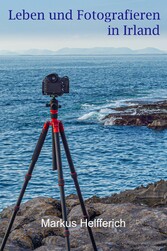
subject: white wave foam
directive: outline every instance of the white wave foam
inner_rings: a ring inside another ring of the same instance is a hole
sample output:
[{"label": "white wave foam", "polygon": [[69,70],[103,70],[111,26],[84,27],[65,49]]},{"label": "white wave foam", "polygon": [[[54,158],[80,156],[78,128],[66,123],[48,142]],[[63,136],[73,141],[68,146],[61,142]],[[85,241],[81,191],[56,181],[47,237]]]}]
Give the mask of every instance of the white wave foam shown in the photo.
[{"label": "white wave foam", "polygon": [[80,121],[86,120],[90,118],[96,114],[97,113],[93,111],[91,112],[90,112],[86,114],[85,114],[77,119]]},{"label": "white wave foam", "polygon": [[111,109],[107,108],[102,108],[102,110],[101,108],[99,112],[102,114],[106,114],[111,113]]},{"label": "white wave foam", "polygon": [[105,126],[111,125],[110,126],[114,125],[114,123],[115,119],[113,118],[109,118],[111,119],[106,119],[104,123]]},{"label": "white wave foam", "polygon": [[[125,101],[110,101],[112,102],[99,106],[101,105],[87,104],[89,103],[82,104],[82,106],[85,111],[85,109],[89,112],[76,119],[79,121],[83,121],[88,120],[95,119],[100,122],[101,122],[105,115],[112,113],[119,113],[111,108],[117,107],[124,104],[125,106]],[[113,124],[112,123],[112,121],[108,122],[105,123]],[[126,105],[127,107],[127,104]]]},{"label": "white wave foam", "polygon": [[[112,113],[119,113],[119,111],[114,110],[114,108],[119,107],[130,106],[128,107],[136,105],[138,102],[135,101],[131,99],[126,99],[128,100],[114,100],[108,101],[108,103],[102,105],[98,105],[86,103],[81,106],[83,110],[87,110],[87,113],[78,118],[77,120],[80,121],[95,119],[98,121],[103,123],[102,119],[106,116],[105,115]],[[110,121],[105,121],[105,125],[112,125],[113,123],[112,119],[108,120]]]},{"label": "white wave foam", "polygon": [[84,109],[87,108],[85,109],[90,108],[94,108],[95,106],[96,105],[92,104],[84,103],[86,104],[82,104],[81,107],[83,107]]},{"label": "white wave foam", "polygon": [[92,110],[96,111],[95,110],[97,111],[102,110],[103,113],[103,110],[101,109],[110,109],[118,107],[131,106],[133,106],[137,104],[139,102],[129,99],[126,100],[112,100],[105,104],[101,105],[90,104],[86,103],[81,105],[81,106],[84,110],[85,108],[94,111]]},{"label": "white wave foam", "polygon": [[135,101],[131,99],[126,99],[128,100],[119,100],[115,101],[115,107],[122,107],[127,106],[125,107],[129,106],[127,107],[131,106],[134,106],[138,104],[138,101],[137,100]]}]

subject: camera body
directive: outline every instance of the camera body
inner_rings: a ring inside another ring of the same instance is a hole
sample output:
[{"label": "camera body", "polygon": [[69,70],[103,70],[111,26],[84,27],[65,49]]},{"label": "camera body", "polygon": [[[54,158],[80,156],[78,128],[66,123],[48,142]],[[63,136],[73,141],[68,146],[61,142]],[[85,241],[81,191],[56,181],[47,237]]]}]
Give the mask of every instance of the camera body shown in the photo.
[{"label": "camera body", "polygon": [[42,82],[42,94],[45,95],[56,96],[60,96],[64,94],[65,93],[69,93],[69,78],[66,76],[62,77],[62,78],[57,75],[59,74],[54,73],[46,76]]}]

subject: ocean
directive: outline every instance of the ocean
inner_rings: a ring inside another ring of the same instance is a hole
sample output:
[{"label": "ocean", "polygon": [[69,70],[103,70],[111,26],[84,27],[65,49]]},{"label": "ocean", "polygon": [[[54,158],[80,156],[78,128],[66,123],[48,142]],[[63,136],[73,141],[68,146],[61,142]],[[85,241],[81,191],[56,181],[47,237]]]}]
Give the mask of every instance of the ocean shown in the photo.
[{"label": "ocean", "polygon": [[[42,81],[45,76],[55,72],[62,76],[68,76],[70,80],[70,92],[58,98],[60,106],[59,117],[64,123],[66,134],[84,199],[95,195],[102,197],[106,196],[163,179],[167,179],[167,130],[157,131],[144,127],[104,125],[102,118],[110,112],[112,108],[127,105],[127,100],[129,105],[142,101],[150,102],[154,101],[165,100],[167,96],[167,55],[130,55],[90,56],[0,56],[0,160],[0,210],[16,202],[36,144],[44,122],[50,119],[50,110],[44,105],[50,101],[50,96],[42,96]],[[25,194],[23,201],[39,196],[48,196],[60,199],[57,172],[52,170],[52,156],[51,129],[50,129],[40,156]],[[62,156],[66,195],[76,192],[62,147]]]}]

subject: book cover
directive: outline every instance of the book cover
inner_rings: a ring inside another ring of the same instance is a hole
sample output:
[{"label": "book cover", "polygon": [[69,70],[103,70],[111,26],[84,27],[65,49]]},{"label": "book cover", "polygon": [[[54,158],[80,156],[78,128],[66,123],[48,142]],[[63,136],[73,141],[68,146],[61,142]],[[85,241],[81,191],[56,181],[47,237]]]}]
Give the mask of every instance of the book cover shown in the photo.
[{"label": "book cover", "polygon": [[49,250],[97,251],[167,250],[167,173],[166,168],[167,112],[167,73],[167,29],[166,0],[153,1],[133,0],[105,0],[79,1],[81,0],[43,1],[0,0],[0,30],[1,34],[0,45],[0,119],[0,239],[1,251],[40,251]]}]

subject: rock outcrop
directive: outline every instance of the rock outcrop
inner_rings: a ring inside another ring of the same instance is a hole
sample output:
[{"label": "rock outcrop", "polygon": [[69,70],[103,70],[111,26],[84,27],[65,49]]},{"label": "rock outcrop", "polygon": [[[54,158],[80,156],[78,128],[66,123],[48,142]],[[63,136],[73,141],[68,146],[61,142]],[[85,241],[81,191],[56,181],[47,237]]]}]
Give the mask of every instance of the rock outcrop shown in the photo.
[{"label": "rock outcrop", "polygon": [[[101,198],[95,196],[85,201],[88,212],[90,216],[90,220],[96,222],[96,225],[92,228],[97,244],[99,251],[149,251],[163,251],[167,250],[167,181],[161,181],[151,184],[146,187],[141,186],[133,190],[128,190],[119,194],[115,194],[109,197]],[[62,215],[60,201],[50,198],[36,198],[22,204],[15,221],[5,249],[7,251],[28,251],[32,250],[39,251],[65,251],[65,243],[62,226],[52,225],[48,225],[42,228],[42,218],[46,223],[48,219],[52,223],[60,221]],[[71,195],[66,198],[68,213],[68,222],[76,222],[76,227],[70,227],[70,239],[72,251],[93,251],[86,227],[81,225],[81,218],[84,221],[78,199],[76,195]],[[2,211],[0,215],[0,241],[2,240],[12,212],[13,206],[10,206]],[[110,222],[110,226],[106,227],[97,224],[102,218],[103,222]]]},{"label": "rock outcrop", "polygon": [[116,125],[125,125],[144,126],[148,126],[149,128],[156,129],[163,129],[167,128],[167,101],[162,101],[160,102],[143,104],[143,103],[137,105],[122,107],[112,108],[111,113],[103,118],[104,123],[107,125],[113,124]]}]

